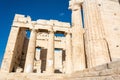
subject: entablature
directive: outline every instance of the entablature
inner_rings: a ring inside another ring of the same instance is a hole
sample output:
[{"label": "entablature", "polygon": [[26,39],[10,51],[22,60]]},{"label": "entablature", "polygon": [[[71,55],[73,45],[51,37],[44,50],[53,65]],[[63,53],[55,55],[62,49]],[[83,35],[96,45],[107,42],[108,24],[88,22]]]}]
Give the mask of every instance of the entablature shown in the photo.
[{"label": "entablature", "polygon": [[59,20],[47,20],[39,19],[36,21],[32,21],[30,17],[29,16],[25,17],[24,15],[16,14],[13,22],[12,26],[14,26],[22,28],[29,29],[30,30],[34,28],[34,29],[41,30],[47,30],[47,31],[51,30],[51,27],[54,32],[58,31],[65,32],[71,29],[70,23],[58,21]]}]

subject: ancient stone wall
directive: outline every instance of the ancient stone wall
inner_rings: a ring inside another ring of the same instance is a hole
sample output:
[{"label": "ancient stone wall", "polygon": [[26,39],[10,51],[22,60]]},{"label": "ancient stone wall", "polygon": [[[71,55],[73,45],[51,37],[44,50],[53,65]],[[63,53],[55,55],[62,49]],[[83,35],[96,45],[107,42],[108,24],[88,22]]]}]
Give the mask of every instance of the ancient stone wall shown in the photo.
[{"label": "ancient stone wall", "polygon": [[112,61],[120,60],[120,52],[119,54],[120,50],[120,27],[119,29],[120,23],[120,3],[119,5],[118,0],[108,0],[102,1],[104,0],[98,0],[98,4],[100,11],[99,11],[101,15],[102,22],[104,29],[105,33],[104,31],[106,41],[108,45],[109,51],[111,58]]}]

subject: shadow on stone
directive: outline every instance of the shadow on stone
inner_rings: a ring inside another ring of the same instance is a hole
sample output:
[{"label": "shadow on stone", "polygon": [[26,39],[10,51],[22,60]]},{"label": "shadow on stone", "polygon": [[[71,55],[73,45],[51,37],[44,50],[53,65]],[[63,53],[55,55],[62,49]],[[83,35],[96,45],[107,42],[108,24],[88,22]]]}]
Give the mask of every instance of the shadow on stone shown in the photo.
[{"label": "shadow on stone", "polygon": [[58,73],[63,73],[59,70],[57,69],[53,72]]}]

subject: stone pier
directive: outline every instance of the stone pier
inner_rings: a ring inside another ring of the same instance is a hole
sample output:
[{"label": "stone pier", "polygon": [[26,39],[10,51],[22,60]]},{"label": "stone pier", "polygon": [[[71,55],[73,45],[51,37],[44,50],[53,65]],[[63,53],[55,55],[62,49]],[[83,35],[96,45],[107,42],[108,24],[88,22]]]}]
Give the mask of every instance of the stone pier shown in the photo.
[{"label": "stone pier", "polygon": [[86,46],[85,44],[87,59],[87,64],[88,68],[94,67],[100,65],[110,62],[110,56],[108,52],[108,49],[107,44],[105,40],[104,30],[103,27],[103,23],[102,23],[100,15],[98,6],[95,0],[92,1],[86,0],[85,1],[83,4],[83,10],[85,14],[84,13],[85,29],[85,42]]}]

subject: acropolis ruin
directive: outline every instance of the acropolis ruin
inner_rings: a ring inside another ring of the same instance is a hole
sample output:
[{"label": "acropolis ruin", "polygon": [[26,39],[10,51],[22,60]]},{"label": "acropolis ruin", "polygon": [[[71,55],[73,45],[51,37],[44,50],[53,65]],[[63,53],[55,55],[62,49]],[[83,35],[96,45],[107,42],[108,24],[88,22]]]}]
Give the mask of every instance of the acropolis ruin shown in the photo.
[{"label": "acropolis ruin", "polygon": [[[35,21],[33,21],[31,17],[19,14],[16,14],[14,18],[7,44],[1,68],[1,73],[11,73],[18,74],[16,73],[23,74],[29,74],[33,73],[37,75],[52,75],[56,74],[67,75],[73,74],[77,72],[79,72],[80,75],[85,72],[95,72],[95,70],[97,75],[97,70],[97,69],[101,69],[99,71],[109,70],[109,69],[117,68],[118,74],[119,74],[120,74],[120,68],[117,66],[120,66],[120,1],[118,0],[70,0],[69,3],[69,10],[71,10],[71,24],[66,22],[62,22],[57,20],[47,20],[39,19]],[[120,79],[119,75],[117,75],[119,78],[113,79],[93,79],[96,80],[118,80]],[[85,80],[83,79],[66,79],[69,80]],[[23,79],[26,80],[38,80],[33,78],[34,79]],[[111,64],[114,64],[114,66],[112,68],[111,67]],[[87,80],[94,80],[92,79],[84,79]],[[15,79],[10,79],[11,80],[17,80]],[[46,79],[41,79],[44,80],[48,80]],[[30,36],[28,36],[29,34],[30,32]],[[9,79],[5,79],[5,80],[9,80]],[[113,75],[112,72],[111,75]],[[55,80],[57,79],[52,79]]]}]

